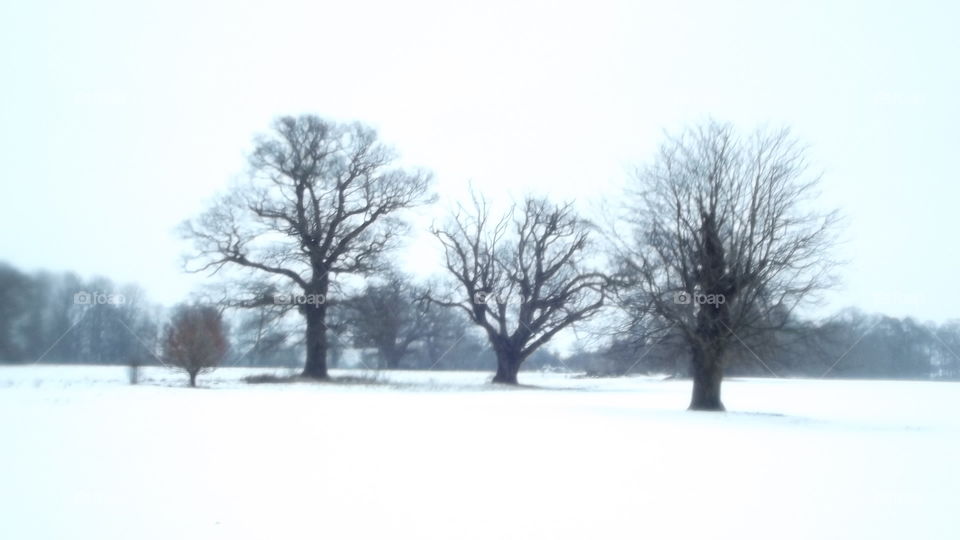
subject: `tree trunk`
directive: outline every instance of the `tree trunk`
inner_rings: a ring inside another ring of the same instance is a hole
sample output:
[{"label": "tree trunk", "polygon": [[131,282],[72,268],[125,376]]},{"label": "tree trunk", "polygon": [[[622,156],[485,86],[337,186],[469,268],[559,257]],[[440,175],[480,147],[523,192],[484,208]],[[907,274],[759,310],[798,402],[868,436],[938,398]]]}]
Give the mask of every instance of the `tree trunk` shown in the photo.
[{"label": "tree trunk", "polygon": [[335,340],[333,346],[329,347],[328,350],[330,354],[330,358],[328,364],[330,368],[335,368],[339,367],[339,366],[343,351],[343,348]]},{"label": "tree trunk", "polygon": [[189,378],[189,383],[190,387],[196,387],[196,380],[198,373],[197,371],[190,371],[188,372]]},{"label": "tree trunk", "polygon": [[137,385],[139,381],[139,364],[131,364],[129,367],[129,381],[131,385]]},{"label": "tree trunk", "polygon": [[314,305],[308,304],[303,307],[306,320],[306,360],[302,377],[323,380],[328,379],[326,359],[327,347],[327,341],[325,320],[326,308],[325,304]]},{"label": "tree trunk", "polygon": [[716,348],[692,346],[692,361],[693,391],[689,410],[712,411],[721,411],[725,410],[720,398],[720,393],[722,377],[722,352]]},{"label": "tree trunk", "polygon": [[517,377],[522,360],[516,355],[509,352],[497,352],[497,370],[492,382],[495,383],[517,385],[518,383]]},{"label": "tree trunk", "polygon": [[384,354],[384,356],[386,363],[386,367],[389,369],[399,369],[400,361],[403,355],[396,351],[389,351]]}]

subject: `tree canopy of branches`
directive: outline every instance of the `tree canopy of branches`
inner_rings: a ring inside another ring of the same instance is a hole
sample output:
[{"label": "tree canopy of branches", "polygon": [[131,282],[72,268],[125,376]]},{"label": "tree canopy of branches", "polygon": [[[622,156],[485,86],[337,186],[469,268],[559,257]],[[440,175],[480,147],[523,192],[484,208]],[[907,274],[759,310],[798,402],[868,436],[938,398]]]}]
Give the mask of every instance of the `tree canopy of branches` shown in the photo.
[{"label": "tree canopy of branches", "polygon": [[[159,335],[159,307],[148,302],[143,291],[133,284],[121,285],[101,276],[86,280],[71,273],[23,272],[0,261],[0,363],[43,362],[59,363],[142,364],[156,363],[155,353]],[[83,296],[87,301],[77,301]]]},{"label": "tree canopy of branches", "polygon": [[712,122],[667,140],[651,164],[637,172],[635,188],[627,196],[627,220],[632,230],[626,241],[618,242],[623,284],[621,300],[633,319],[644,319],[646,328],[681,330],[690,349],[693,384],[691,410],[724,410],[720,395],[724,357],[732,343],[745,343],[751,334],[781,327],[798,304],[829,283],[829,256],[837,216],[834,212],[821,213],[810,207],[819,178],[808,174],[803,147],[785,130],[770,133],[759,131],[744,139],[737,136],[731,126]]},{"label": "tree canopy of branches", "polygon": [[198,218],[183,225],[184,235],[194,242],[195,250],[188,259],[188,270],[217,272],[229,265],[294,288],[297,294],[275,296],[274,301],[297,305],[306,320],[304,377],[327,379],[327,295],[339,274],[367,274],[381,266],[381,254],[393,247],[406,229],[400,217],[401,211],[429,202],[430,175],[422,171],[408,171],[394,166],[396,154],[379,141],[374,130],[359,124],[338,124],[310,115],[297,117],[283,117],[276,121],[272,135],[259,137],[250,158],[252,173],[250,182],[234,188]]},{"label": "tree canopy of branches", "polygon": [[344,308],[346,313],[346,321],[353,334],[354,344],[360,347],[376,347],[383,365],[390,369],[398,368],[402,359],[410,352],[411,345],[426,337],[428,328],[427,324],[427,311],[432,308],[424,299],[425,292],[413,285],[408,278],[393,270],[386,274],[382,283],[371,283],[357,296],[346,301]]},{"label": "tree canopy of branches", "polygon": [[169,323],[166,328],[162,343],[162,354],[164,361],[169,366],[183,370],[188,374],[190,387],[195,387],[198,374],[209,371],[217,367],[228,352],[229,346],[221,313],[217,308],[211,306],[189,305],[181,305],[176,307]]},{"label": "tree canopy of branches", "polygon": [[543,199],[527,197],[518,210],[515,206],[499,219],[493,217],[486,201],[474,194],[471,212],[461,207],[445,227],[432,229],[444,248],[446,270],[463,296],[453,293],[444,298],[431,298],[436,303],[465,312],[472,322],[483,329],[497,357],[497,369],[493,382],[517,384],[517,375],[523,361],[562,330],[593,315],[604,305],[608,277],[599,272],[584,268],[588,256],[590,224],[576,215],[571,205],[554,205]]}]

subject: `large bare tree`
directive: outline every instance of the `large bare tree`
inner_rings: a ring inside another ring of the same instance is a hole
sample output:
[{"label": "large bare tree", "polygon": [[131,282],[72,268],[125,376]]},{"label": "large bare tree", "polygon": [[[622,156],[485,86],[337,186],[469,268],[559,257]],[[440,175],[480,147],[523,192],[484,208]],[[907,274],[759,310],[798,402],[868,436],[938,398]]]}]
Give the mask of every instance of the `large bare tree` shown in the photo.
[{"label": "large bare tree", "polygon": [[819,177],[809,174],[803,147],[785,129],[773,132],[758,131],[745,138],[738,137],[730,125],[711,122],[667,140],[651,164],[637,172],[635,188],[627,195],[627,218],[633,234],[618,235],[622,268],[622,298],[634,318],[646,319],[645,327],[682,332],[691,353],[693,388],[691,410],[724,410],[720,395],[724,358],[732,344],[745,345],[752,336],[781,327],[799,304],[830,283],[829,272],[832,262],[828,255],[837,213],[817,211],[814,201]]},{"label": "large bare tree", "polygon": [[406,229],[398,214],[402,211],[429,202],[430,174],[420,171],[410,171],[394,166],[396,155],[391,149],[379,142],[375,131],[360,124],[337,124],[312,115],[278,118],[270,135],[259,137],[250,158],[252,172],[250,182],[235,187],[198,218],[184,225],[185,236],[194,241],[195,251],[188,259],[188,270],[217,272],[226,266],[242,268],[292,288],[293,294],[276,295],[275,302],[297,305],[306,320],[306,359],[304,377],[327,379],[327,296],[338,274],[364,274],[378,269],[382,253],[394,246]]},{"label": "large bare tree", "polygon": [[446,270],[455,280],[458,291],[443,299],[431,298],[435,303],[464,311],[471,321],[483,329],[497,357],[497,369],[493,382],[517,384],[517,375],[523,361],[563,329],[596,313],[604,304],[607,277],[601,273],[584,268],[588,255],[590,224],[577,216],[570,204],[556,206],[543,199],[527,198],[519,208],[514,208],[499,219],[492,217],[489,206],[483,198],[473,195],[473,209],[460,208],[447,225],[432,231],[444,248]]}]

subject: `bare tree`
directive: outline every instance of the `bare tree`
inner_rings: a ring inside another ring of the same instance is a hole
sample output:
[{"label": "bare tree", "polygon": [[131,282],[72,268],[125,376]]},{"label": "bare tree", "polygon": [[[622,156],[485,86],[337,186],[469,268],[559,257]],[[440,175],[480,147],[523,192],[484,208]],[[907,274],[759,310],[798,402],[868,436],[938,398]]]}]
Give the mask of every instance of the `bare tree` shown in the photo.
[{"label": "bare tree", "polygon": [[398,368],[402,359],[411,351],[411,345],[425,337],[427,328],[427,311],[429,307],[423,298],[425,293],[411,283],[409,279],[394,269],[386,273],[382,282],[368,284],[361,294],[347,300],[344,305],[347,325],[351,328],[355,345],[361,347],[376,347],[382,362],[389,370]]},{"label": "bare tree", "polygon": [[752,335],[781,327],[802,301],[811,299],[811,294],[830,283],[828,271],[833,263],[827,255],[838,214],[817,212],[811,205],[819,178],[808,174],[803,148],[786,130],[769,133],[759,131],[745,139],[737,138],[731,125],[710,123],[667,141],[651,165],[637,172],[637,188],[628,195],[628,218],[633,234],[619,244],[624,296],[633,316],[645,318],[663,332],[677,327],[684,335],[691,354],[693,382],[691,410],[724,410],[720,395],[724,358],[732,343],[745,344]]},{"label": "bare tree", "polygon": [[271,136],[258,138],[250,160],[253,173],[250,183],[234,189],[199,218],[184,225],[185,236],[194,241],[196,251],[188,260],[196,264],[188,270],[216,272],[230,264],[292,286],[298,294],[278,296],[280,303],[296,304],[306,319],[306,360],[303,377],[327,379],[327,296],[337,275],[375,271],[381,255],[393,246],[406,229],[398,216],[399,211],[432,201],[428,194],[430,175],[420,171],[409,172],[392,166],[396,154],[378,141],[374,130],[359,124],[342,125],[309,115],[279,118]]},{"label": "bare tree", "polygon": [[171,320],[166,329],[162,345],[162,355],[167,365],[183,370],[188,374],[190,387],[195,387],[198,374],[215,369],[221,362],[229,348],[221,312],[212,306],[189,305],[180,305],[175,310]]},{"label": "bare tree", "polygon": [[463,310],[473,322],[484,330],[497,358],[497,369],[493,382],[517,384],[517,375],[523,361],[567,326],[590,317],[604,305],[607,278],[603,274],[583,268],[587,255],[590,224],[576,215],[570,204],[556,206],[542,199],[527,198],[517,213],[516,207],[499,219],[491,218],[487,202],[474,194],[472,214],[461,207],[445,228],[434,228],[433,233],[444,246],[445,268],[465,296],[458,299],[455,294],[442,299],[431,298],[440,305]]}]

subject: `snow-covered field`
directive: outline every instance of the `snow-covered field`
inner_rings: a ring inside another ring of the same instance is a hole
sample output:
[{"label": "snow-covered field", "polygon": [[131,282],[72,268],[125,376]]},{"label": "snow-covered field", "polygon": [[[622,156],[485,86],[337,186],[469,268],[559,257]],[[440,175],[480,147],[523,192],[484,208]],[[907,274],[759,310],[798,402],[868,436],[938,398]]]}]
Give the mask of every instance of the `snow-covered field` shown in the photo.
[{"label": "snow-covered field", "polygon": [[847,539],[960,539],[960,383],[738,379],[724,383],[726,414],[685,412],[690,382],[647,378],[583,379],[562,375],[521,373],[523,389],[492,389],[483,373],[410,372],[382,374],[371,384],[315,384],[249,385],[239,381],[252,370],[228,369],[201,377],[202,389],[178,388],[185,378],[160,369],[145,369],[146,383],[129,387],[123,367],[0,367],[0,539],[114,539],[459,538],[586,539],[616,538]]}]

